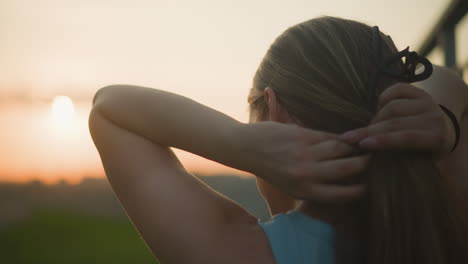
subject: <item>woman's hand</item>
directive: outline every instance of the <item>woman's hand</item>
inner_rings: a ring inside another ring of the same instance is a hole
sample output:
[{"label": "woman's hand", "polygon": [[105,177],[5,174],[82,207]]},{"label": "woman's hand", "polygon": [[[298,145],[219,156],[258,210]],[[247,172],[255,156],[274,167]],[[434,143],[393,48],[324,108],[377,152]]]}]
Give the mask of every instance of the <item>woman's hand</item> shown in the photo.
[{"label": "woman's hand", "polygon": [[164,91],[142,87],[122,85],[105,87],[97,94],[94,102],[93,111],[114,125],[149,141],[158,146],[178,148],[204,157],[234,168],[250,172],[264,179],[293,197],[321,201],[334,202],[345,201],[358,197],[363,193],[365,186],[348,184],[357,181],[356,176],[365,169],[367,162],[366,157],[350,157],[356,149],[338,140],[336,135],[310,130],[294,125],[271,122],[263,122],[252,124],[243,124],[221,113],[182,96]]},{"label": "woman's hand", "polygon": [[295,198],[312,200],[321,202],[332,203],[346,202],[361,197],[367,186],[359,182],[359,177],[366,168],[369,160],[369,156],[355,156],[356,148],[337,139],[337,135],[312,130],[300,127],[296,125],[273,122],[260,122],[258,123],[244,125],[244,131],[240,136],[243,140],[244,151],[240,157],[244,162],[246,170],[265,180]]},{"label": "woman's hand", "polygon": [[403,83],[398,83],[388,88],[380,95],[378,105],[378,111],[376,115],[369,126],[347,132],[339,136],[339,138],[350,144],[358,144],[359,147],[370,150],[385,149],[412,149],[432,152],[436,157],[440,158],[450,152],[455,140],[455,134],[452,124],[450,120],[430,95],[423,90],[409,84]]}]

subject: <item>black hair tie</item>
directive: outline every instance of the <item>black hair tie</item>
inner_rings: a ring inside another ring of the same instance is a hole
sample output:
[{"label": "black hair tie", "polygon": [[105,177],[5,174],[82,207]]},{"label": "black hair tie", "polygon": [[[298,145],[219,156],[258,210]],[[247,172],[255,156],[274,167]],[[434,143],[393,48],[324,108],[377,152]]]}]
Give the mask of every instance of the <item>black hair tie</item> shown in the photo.
[{"label": "black hair tie", "polygon": [[459,142],[460,138],[460,127],[458,122],[454,114],[446,107],[440,104],[439,105],[440,107],[451,120],[455,130],[455,136],[456,136],[454,145],[451,150],[452,153],[456,148]]}]

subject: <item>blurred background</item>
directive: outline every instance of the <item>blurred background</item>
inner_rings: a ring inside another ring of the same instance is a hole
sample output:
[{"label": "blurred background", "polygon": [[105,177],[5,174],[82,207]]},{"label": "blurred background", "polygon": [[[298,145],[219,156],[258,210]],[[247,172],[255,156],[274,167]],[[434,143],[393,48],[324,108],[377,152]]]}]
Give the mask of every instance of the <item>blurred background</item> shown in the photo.
[{"label": "blurred background", "polygon": [[[87,118],[94,93],[101,87],[111,84],[131,84],[159,88],[187,96],[244,122],[248,120],[246,97],[256,68],[271,42],[289,26],[317,16],[329,15],[358,20],[379,27],[394,40],[399,49],[407,47],[429,57],[433,63],[451,67],[468,79],[468,34],[467,1],[463,0],[327,0],[285,0],[201,0],[195,1],[137,0],[0,0],[0,263],[157,263],[121,208],[106,180],[99,158],[88,133]],[[179,157],[188,169],[212,187],[236,201],[260,219],[268,218],[268,212],[257,190],[253,176],[178,150]]]}]

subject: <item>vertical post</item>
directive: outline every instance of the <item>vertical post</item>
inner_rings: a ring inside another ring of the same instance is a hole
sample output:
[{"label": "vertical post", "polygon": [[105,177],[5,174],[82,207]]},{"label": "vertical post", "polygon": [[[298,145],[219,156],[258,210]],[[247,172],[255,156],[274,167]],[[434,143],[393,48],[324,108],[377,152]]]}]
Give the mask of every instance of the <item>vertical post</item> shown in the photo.
[{"label": "vertical post", "polygon": [[451,68],[455,68],[456,66],[456,54],[455,33],[455,25],[451,24],[448,24],[441,33],[441,40],[444,53],[445,61],[444,59],[445,66]]}]

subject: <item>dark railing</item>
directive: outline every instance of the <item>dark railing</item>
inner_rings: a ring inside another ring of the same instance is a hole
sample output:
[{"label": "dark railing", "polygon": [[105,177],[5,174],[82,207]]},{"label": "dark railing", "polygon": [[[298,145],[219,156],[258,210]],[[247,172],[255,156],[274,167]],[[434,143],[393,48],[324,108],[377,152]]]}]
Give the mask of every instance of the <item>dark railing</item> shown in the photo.
[{"label": "dark railing", "polygon": [[455,32],[458,22],[467,14],[468,8],[468,0],[452,0],[440,18],[426,37],[420,46],[418,50],[421,55],[426,56],[432,52],[437,46],[441,47],[444,55],[444,62],[445,66],[456,69],[462,74],[462,69],[468,67],[468,61],[464,62],[460,62],[460,65],[456,65],[456,36]]}]

